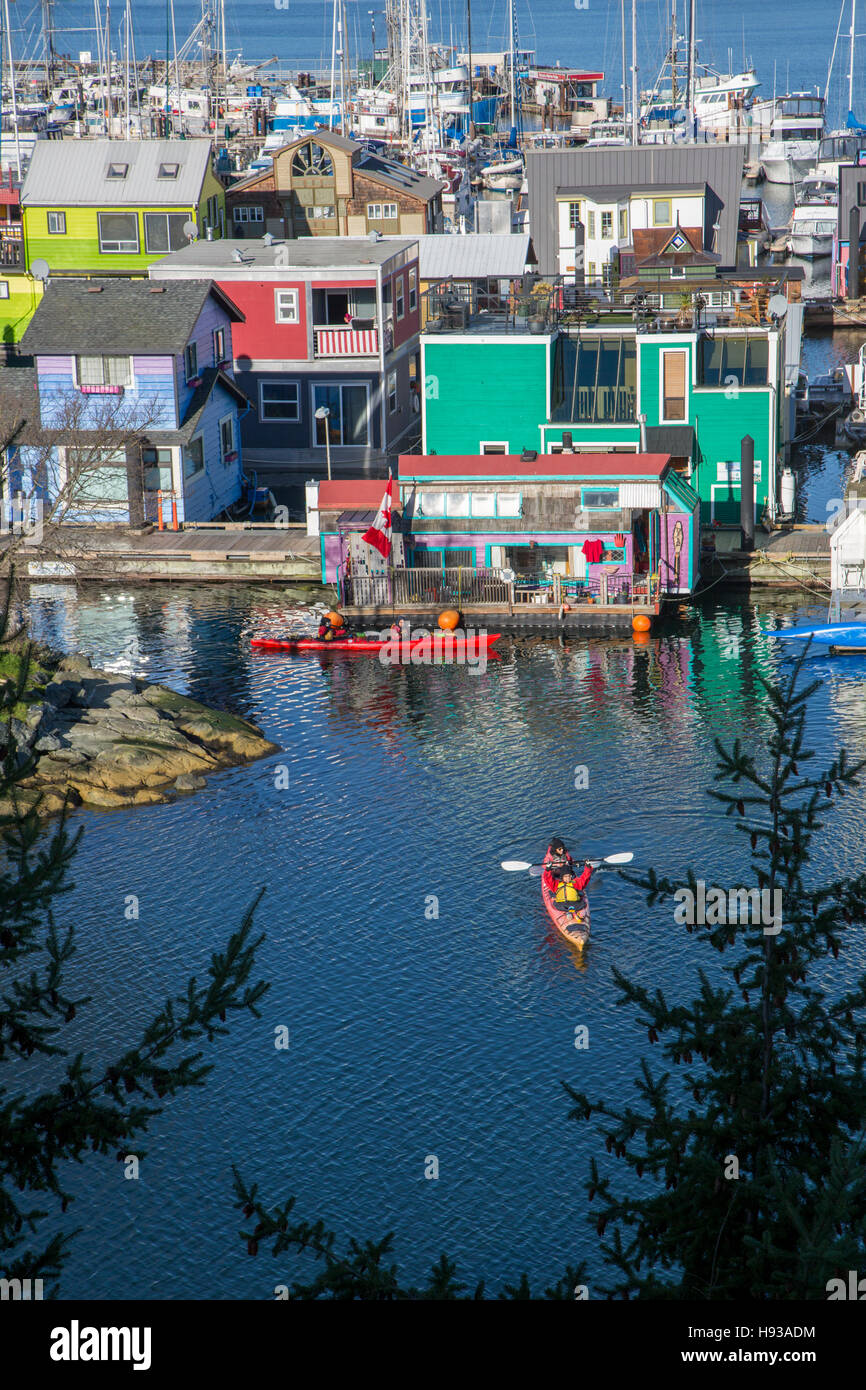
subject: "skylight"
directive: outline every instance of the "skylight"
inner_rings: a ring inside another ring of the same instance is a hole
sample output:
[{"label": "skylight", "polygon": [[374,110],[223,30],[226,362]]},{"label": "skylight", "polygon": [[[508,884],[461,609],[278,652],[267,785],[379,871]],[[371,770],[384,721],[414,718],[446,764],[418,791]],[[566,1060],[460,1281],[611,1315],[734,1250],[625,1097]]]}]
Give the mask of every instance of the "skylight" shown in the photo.
[{"label": "skylight", "polygon": [[177,178],[179,171],[179,163],[160,163],[157,177],[160,179],[173,179]]},{"label": "skylight", "polygon": [[127,175],[129,166],[127,163],[109,163],[106,177],[110,179],[125,179]]}]

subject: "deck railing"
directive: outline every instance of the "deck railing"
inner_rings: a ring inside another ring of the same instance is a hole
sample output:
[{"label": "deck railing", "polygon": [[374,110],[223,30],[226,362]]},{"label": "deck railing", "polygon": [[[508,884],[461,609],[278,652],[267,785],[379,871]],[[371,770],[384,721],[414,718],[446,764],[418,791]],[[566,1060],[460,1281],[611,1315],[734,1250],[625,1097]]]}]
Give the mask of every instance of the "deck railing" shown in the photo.
[{"label": "deck railing", "polygon": [[425,607],[449,605],[459,608],[465,605],[488,604],[508,604],[512,587],[497,570],[482,569],[478,570],[466,567],[395,568],[390,574],[368,576],[352,575],[344,580],[345,601],[355,607]]}]

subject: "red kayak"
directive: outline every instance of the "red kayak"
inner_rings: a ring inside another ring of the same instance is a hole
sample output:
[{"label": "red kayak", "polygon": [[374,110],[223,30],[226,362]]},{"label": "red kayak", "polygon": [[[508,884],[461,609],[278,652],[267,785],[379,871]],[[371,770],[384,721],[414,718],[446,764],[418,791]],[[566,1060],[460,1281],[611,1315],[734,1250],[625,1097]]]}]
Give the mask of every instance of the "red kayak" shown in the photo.
[{"label": "red kayak", "polygon": [[276,638],[251,638],[251,646],[263,650],[296,652],[319,651],[352,654],[375,654],[388,647],[396,661],[410,660],[413,654],[430,656],[475,655],[487,650],[499,639],[500,633],[482,634],[458,637],[444,631],[404,641],[357,638],[340,639],[328,642],[317,638],[296,637]]},{"label": "red kayak", "polygon": [[[573,908],[563,909],[554,900],[553,895],[549,893],[542,878],[542,897],[545,908],[558,933],[569,945],[578,950],[583,950],[590,935],[590,913],[589,904],[585,894],[581,894],[580,901]],[[544,860],[545,867],[550,857],[548,853]]]}]

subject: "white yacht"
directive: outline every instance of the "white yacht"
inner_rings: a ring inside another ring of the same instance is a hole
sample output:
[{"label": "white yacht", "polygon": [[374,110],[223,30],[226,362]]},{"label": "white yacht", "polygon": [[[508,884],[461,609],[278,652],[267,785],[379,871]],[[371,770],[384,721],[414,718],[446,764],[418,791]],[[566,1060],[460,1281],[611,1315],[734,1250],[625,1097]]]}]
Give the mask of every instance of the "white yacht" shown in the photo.
[{"label": "white yacht", "polygon": [[[769,128],[769,142],[762,153],[761,160],[766,180],[771,183],[792,185],[796,183],[815,165],[824,131],[824,101],[821,96],[807,93],[794,93],[778,98],[772,103],[773,113]],[[753,111],[753,128],[757,114],[759,131],[764,130],[763,112],[757,110],[757,104]]]},{"label": "white yacht", "polygon": [[833,204],[818,204],[805,203],[795,206],[792,216],[790,238],[789,238],[792,254],[807,259],[814,259],[832,254],[833,241],[836,230],[838,208]]}]

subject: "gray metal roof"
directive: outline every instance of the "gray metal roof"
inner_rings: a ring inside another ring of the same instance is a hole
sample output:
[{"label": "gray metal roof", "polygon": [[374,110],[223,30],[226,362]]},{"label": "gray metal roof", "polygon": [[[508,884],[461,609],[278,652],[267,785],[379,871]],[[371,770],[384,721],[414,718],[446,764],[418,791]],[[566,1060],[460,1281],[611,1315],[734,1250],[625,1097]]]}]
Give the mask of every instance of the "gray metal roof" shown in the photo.
[{"label": "gray metal roof", "polygon": [[513,234],[452,234],[424,234],[417,237],[419,253],[419,275],[421,280],[435,280],[453,277],[458,279],[501,278],[516,278],[523,275],[530,255],[530,237],[528,233]]},{"label": "gray metal roof", "polygon": [[[208,139],[183,140],[81,140],[36,140],[21,194],[22,205],[59,207],[125,205],[174,206],[191,207],[199,202],[204,179],[211,157],[211,145]],[[107,178],[108,165],[127,165],[125,178]],[[180,165],[175,178],[159,178],[160,165]]]},{"label": "gray metal roof", "polygon": [[[635,194],[650,194],[659,195],[658,186],[654,184],[644,185],[635,184],[631,185],[600,184],[558,188],[557,192],[560,197],[583,197],[595,202],[608,201],[612,203],[626,199]],[[671,185],[663,190],[661,196],[667,196],[670,192],[687,193],[702,193],[706,187],[705,183]]]},{"label": "gray metal roof", "polygon": [[[152,279],[160,279],[179,274],[200,273],[206,275],[227,271],[235,272],[272,270],[290,278],[292,268],[329,269],[359,269],[384,263],[401,252],[413,250],[419,238],[319,237],[319,235],[287,240],[275,240],[267,246],[262,239],[238,239],[198,240],[162,258],[148,269]],[[244,259],[238,260],[235,251]]]},{"label": "gray metal roof", "polygon": [[243,315],[221,291],[208,280],[184,280],[157,287],[147,280],[57,280],[51,281],[21,341],[21,351],[32,355],[58,353],[121,355],[179,353],[187,344],[208,297],[213,295],[235,321],[243,321]]},{"label": "gray metal roof", "polygon": [[707,234],[718,217],[721,223],[716,246],[723,266],[736,267],[737,232],[744,152],[743,146],[682,145],[672,146],[645,145],[553,150],[527,151],[526,164],[529,194],[530,228],[541,274],[557,274],[556,196],[558,190],[608,187],[616,189],[652,190],[663,197],[667,191],[708,185]]}]

